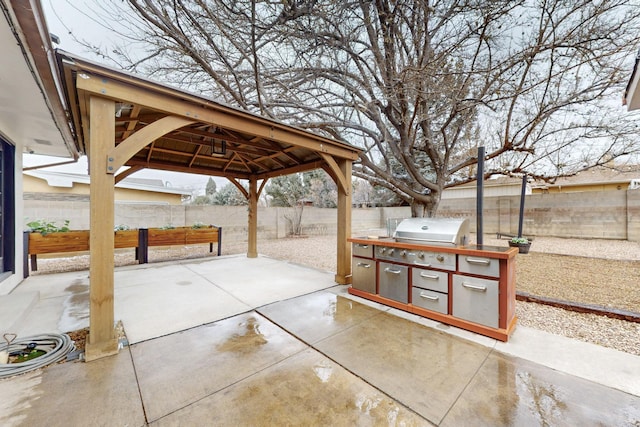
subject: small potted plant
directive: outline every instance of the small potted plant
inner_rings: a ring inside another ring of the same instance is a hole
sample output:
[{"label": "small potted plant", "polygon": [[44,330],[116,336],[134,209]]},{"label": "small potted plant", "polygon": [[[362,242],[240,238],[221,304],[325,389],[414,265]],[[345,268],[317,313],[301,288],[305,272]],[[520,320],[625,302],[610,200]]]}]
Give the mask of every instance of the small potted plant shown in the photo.
[{"label": "small potted plant", "polygon": [[519,249],[519,253],[526,254],[528,253],[531,245],[531,241],[529,239],[519,236],[521,237],[513,237],[509,242],[509,246],[512,247],[516,247]]}]

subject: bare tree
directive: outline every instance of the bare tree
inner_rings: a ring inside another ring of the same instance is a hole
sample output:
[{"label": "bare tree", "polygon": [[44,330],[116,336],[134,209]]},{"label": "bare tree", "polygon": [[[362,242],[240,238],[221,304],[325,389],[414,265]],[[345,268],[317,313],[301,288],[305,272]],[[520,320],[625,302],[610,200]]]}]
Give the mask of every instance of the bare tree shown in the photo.
[{"label": "bare tree", "polygon": [[413,216],[435,215],[443,189],[476,179],[477,147],[486,147],[485,178],[494,174],[512,175],[525,172],[534,177],[549,180],[639,154],[636,124],[620,110],[619,101],[635,50],[640,43],[640,9],[633,0],[299,0],[234,2],[226,0],[127,0],[128,9],[115,2],[104,10],[134,44],[107,55],[134,70],[224,100],[228,103],[344,140],[366,149],[353,174],[394,192],[412,206]]}]

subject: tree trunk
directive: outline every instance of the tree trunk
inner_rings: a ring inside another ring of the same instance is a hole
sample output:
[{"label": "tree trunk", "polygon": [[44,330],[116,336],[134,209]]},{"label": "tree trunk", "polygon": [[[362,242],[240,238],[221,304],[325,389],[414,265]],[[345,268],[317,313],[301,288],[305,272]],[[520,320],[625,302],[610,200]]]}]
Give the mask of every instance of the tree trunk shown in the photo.
[{"label": "tree trunk", "polygon": [[435,217],[439,203],[439,197],[432,196],[427,199],[419,200],[414,198],[411,204],[411,217]]}]

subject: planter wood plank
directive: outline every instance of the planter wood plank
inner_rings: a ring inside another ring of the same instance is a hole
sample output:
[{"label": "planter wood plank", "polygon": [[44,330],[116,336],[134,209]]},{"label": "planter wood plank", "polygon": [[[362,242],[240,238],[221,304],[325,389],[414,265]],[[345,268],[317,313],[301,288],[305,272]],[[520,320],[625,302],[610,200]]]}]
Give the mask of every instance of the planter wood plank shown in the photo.
[{"label": "planter wood plank", "polygon": [[124,230],[120,231],[116,231],[114,237],[114,248],[119,249],[129,248],[133,248],[138,247],[139,235],[138,230]]},{"label": "planter wood plank", "polygon": [[69,231],[67,232],[57,232],[44,235],[37,233],[30,233],[29,238],[29,254],[35,254],[60,253],[63,252],[77,252],[89,250],[89,231]]}]

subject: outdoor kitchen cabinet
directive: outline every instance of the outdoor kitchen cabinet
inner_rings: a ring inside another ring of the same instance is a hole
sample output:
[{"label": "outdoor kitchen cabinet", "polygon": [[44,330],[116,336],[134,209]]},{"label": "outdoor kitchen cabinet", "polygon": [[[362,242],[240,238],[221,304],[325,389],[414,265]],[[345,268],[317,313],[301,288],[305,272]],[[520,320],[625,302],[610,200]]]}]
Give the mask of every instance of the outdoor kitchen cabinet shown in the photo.
[{"label": "outdoor kitchen cabinet", "polygon": [[361,244],[355,243],[352,248],[352,285],[355,289],[374,294],[376,293],[376,263],[373,259],[373,245]]},{"label": "outdoor kitchen cabinet", "polygon": [[507,341],[516,324],[515,307],[515,257],[518,252],[517,248],[472,245],[464,246],[434,246],[396,241],[392,238],[349,238],[353,245],[353,278],[349,293],[370,300],[503,341]]}]

